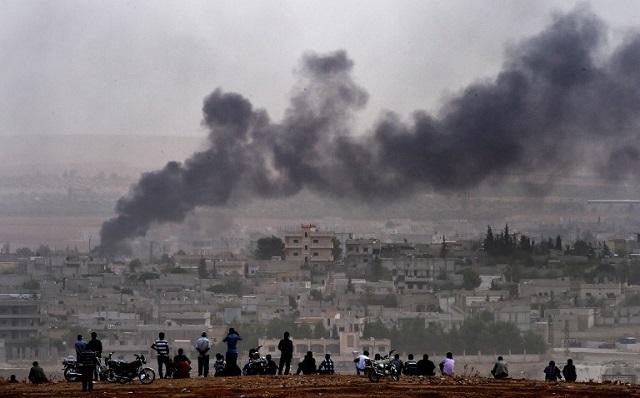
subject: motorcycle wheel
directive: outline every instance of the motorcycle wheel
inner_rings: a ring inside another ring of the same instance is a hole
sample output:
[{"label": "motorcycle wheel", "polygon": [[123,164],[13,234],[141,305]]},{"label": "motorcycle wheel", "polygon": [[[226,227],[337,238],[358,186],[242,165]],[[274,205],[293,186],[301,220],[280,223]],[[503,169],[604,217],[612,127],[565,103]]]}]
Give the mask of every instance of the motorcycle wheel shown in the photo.
[{"label": "motorcycle wheel", "polygon": [[370,381],[375,383],[379,382],[380,378],[380,376],[377,372],[373,371],[371,371],[368,373],[368,377]]},{"label": "motorcycle wheel", "polygon": [[104,378],[103,380],[109,383],[115,383],[118,381],[113,371],[113,370],[110,370],[110,369],[103,372],[102,371],[101,377]]},{"label": "motorcycle wheel", "polygon": [[148,384],[152,383],[155,379],[155,372],[153,369],[149,368],[143,368],[138,375],[139,381],[143,384]]},{"label": "motorcycle wheel", "polygon": [[64,371],[64,377],[67,382],[77,382],[81,380],[80,377],[73,368],[69,367],[66,367]]}]

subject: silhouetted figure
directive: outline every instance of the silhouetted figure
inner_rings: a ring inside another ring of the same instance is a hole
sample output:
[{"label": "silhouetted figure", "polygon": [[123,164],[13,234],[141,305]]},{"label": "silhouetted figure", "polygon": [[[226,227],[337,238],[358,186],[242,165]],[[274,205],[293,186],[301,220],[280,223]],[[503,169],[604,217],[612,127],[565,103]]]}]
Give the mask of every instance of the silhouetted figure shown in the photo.
[{"label": "silhouetted figure", "polygon": [[440,362],[439,367],[442,375],[444,376],[448,376],[452,377],[454,376],[455,366],[455,362],[453,358],[453,354],[451,352],[447,352],[445,358]]},{"label": "silhouetted figure", "polygon": [[216,359],[214,363],[214,375],[215,377],[219,377],[224,376],[224,372],[226,367],[226,363],[224,359],[224,357],[221,353],[217,353],[215,356]]},{"label": "silhouetted figure", "polygon": [[209,362],[210,358],[209,354],[210,348],[210,342],[207,336],[206,332],[203,331],[200,338],[196,341],[195,347],[198,352],[198,376],[207,377],[209,372]]},{"label": "silhouetted figure", "polygon": [[404,368],[404,364],[402,360],[401,361],[400,356],[399,354],[395,354],[393,360],[392,358],[391,363],[395,365],[396,368],[399,373],[402,373]]},{"label": "silhouetted figure", "polygon": [[265,358],[267,362],[266,367],[266,374],[269,375],[276,375],[278,371],[278,365],[273,360],[271,355],[267,354]]},{"label": "silhouetted figure", "polygon": [[8,381],[10,384],[19,383],[14,374],[13,374],[11,375],[10,376],[9,381]]},{"label": "silhouetted figure", "polygon": [[574,364],[572,359],[568,359],[567,364],[563,367],[562,374],[567,382],[575,382],[577,379],[577,375],[576,368]]},{"label": "silhouetted figure", "polygon": [[237,345],[238,341],[242,340],[242,337],[238,334],[234,328],[230,328],[228,334],[222,341],[227,344],[226,361],[225,376],[239,376],[241,373],[241,369],[237,366],[238,352]]},{"label": "silhouetted figure", "polygon": [[316,364],[312,351],[308,351],[303,359],[303,361],[298,364],[298,368],[296,373],[298,376],[301,372],[304,375],[309,375],[316,374],[317,372]]},{"label": "silhouetted figure", "polygon": [[325,375],[332,375],[335,373],[335,369],[334,364],[331,358],[331,355],[327,353],[326,355],[325,353],[325,359],[323,360],[318,368],[318,374]]},{"label": "silhouetted figure", "polygon": [[284,374],[288,375],[290,371],[290,367],[292,359],[293,353],[293,343],[287,330],[284,333],[283,339],[281,339],[278,345],[278,350],[280,350],[281,354],[279,362],[278,373],[279,375],[283,374],[283,368],[284,370]]},{"label": "silhouetted figure", "polygon": [[190,378],[191,362],[188,357],[184,353],[184,351],[181,347],[178,351],[178,354],[174,356],[173,360],[173,364],[175,369],[172,377],[176,379],[181,378]]},{"label": "silhouetted figure", "polygon": [[507,365],[504,361],[502,356],[499,356],[497,359],[491,372],[495,379],[501,379],[508,378],[509,374]]},{"label": "silhouetted figure", "polygon": [[409,354],[408,356],[408,360],[404,362],[403,367],[403,374],[408,376],[417,375],[418,373],[418,368],[417,363],[414,359],[414,355],[413,354]]},{"label": "silhouetted figure", "polygon": [[80,369],[82,386],[82,392],[88,392],[93,391],[93,378],[96,368],[98,361],[95,352],[91,350],[86,346],[84,351],[80,353],[78,360],[78,364]]},{"label": "silhouetted figure", "polygon": [[419,375],[428,376],[435,376],[435,371],[436,367],[434,363],[430,360],[428,354],[423,354],[423,359],[419,360],[417,363],[418,373]]},{"label": "silhouetted figure", "polygon": [[552,381],[554,382],[562,379],[561,371],[560,370],[556,365],[554,361],[550,361],[548,365],[544,370],[545,376],[545,380],[548,381]]},{"label": "silhouetted figure", "polygon": [[[96,331],[91,333],[91,338],[87,344],[87,348],[94,352],[97,358],[102,358],[102,351],[103,349],[101,341],[97,339],[97,335]],[[98,376],[97,367],[95,367],[94,376],[94,380],[96,381],[98,380]]]},{"label": "silhouetted figure", "polygon": [[168,374],[171,365],[170,361],[169,351],[170,351],[168,342],[165,338],[165,332],[160,332],[157,339],[151,346],[152,349],[156,351],[157,355],[158,370],[159,378],[164,379],[163,368],[164,367]]},{"label": "silhouetted figure", "polygon": [[31,368],[28,376],[28,380],[32,383],[35,384],[48,383],[48,380],[43,370],[39,365],[40,364],[36,361],[35,360],[32,364],[32,368]]}]

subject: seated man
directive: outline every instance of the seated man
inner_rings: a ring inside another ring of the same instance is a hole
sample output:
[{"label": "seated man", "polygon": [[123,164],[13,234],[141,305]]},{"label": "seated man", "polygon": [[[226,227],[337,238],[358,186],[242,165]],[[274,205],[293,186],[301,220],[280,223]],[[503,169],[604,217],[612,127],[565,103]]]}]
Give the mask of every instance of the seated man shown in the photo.
[{"label": "seated man", "polygon": [[173,376],[174,379],[183,378],[190,378],[191,362],[186,356],[183,349],[180,348],[177,355],[173,359],[173,365],[175,369]]},{"label": "seated man", "polygon": [[403,374],[406,375],[416,375],[418,374],[418,370],[417,363],[414,359],[414,355],[409,353],[408,358],[408,359],[404,364]]},{"label": "seated man", "polygon": [[399,374],[401,374],[402,373],[404,368],[404,364],[400,358],[400,356],[399,354],[395,354],[393,359],[391,361],[392,364],[394,364]]},{"label": "seated man", "polygon": [[321,363],[318,369],[318,374],[325,375],[332,375],[335,373],[334,364],[331,358],[330,354],[326,353],[328,354],[325,354],[325,358]]},{"label": "seated man", "polygon": [[308,351],[304,358],[302,362],[299,363],[298,368],[296,373],[298,376],[301,372],[304,375],[311,375],[317,373],[316,363],[313,357],[312,351]]},{"label": "seated man", "polygon": [[215,377],[219,377],[224,376],[224,372],[226,365],[226,363],[224,357],[221,353],[217,353],[215,357],[216,359],[213,366],[214,370],[214,375]]},{"label": "seated man", "polygon": [[509,376],[508,367],[506,363],[504,361],[502,356],[499,356],[492,370],[491,369],[491,374],[497,379],[501,379],[508,378]]},{"label": "seated man", "polygon": [[32,364],[32,368],[31,368],[28,376],[28,380],[32,383],[35,384],[48,383],[48,380],[42,368],[36,360]]},{"label": "seated man", "polygon": [[269,375],[276,375],[278,371],[278,365],[273,360],[271,355],[267,354],[265,358],[267,362],[266,367],[266,374]]},{"label": "seated man", "polygon": [[435,365],[429,358],[428,354],[424,354],[422,359],[417,362],[418,373],[419,375],[428,376],[435,376]]}]

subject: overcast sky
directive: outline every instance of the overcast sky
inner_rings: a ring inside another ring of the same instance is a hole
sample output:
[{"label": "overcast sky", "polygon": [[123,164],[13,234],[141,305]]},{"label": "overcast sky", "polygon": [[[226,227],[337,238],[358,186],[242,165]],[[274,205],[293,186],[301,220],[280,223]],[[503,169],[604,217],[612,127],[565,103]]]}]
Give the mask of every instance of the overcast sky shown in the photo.
[{"label": "overcast sky", "polygon": [[[567,10],[575,6],[575,1],[471,1],[370,1],[127,1],[60,1],[0,0],[0,135],[55,134],[201,135],[201,105],[203,97],[217,87],[242,93],[256,106],[266,108],[276,121],[282,116],[294,78],[292,73],[304,51],[323,52],[344,48],[355,62],[355,78],[371,94],[368,106],[358,124],[365,130],[383,110],[393,110],[405,116],[417,109],[436,110],[440,98],[479,78],[489,78],[499,70],[505,45],[543,29],[553,10]],[[591,8],[614,29],[614,35],[633,27],[640,15],[640,1],[594,1]]]}]

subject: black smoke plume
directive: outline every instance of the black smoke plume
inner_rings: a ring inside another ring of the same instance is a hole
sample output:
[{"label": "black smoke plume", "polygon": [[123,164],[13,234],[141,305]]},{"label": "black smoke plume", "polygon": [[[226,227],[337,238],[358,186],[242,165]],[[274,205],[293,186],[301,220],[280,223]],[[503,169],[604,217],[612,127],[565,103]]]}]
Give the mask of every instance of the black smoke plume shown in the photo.
[{"label": "black smoke plume", "polygon": [[367,136],[354,136],[349,124],[357,111],[366,105],[367,93],[351,78],[353,63],[343,50],[326,55],[308,54],[303,56],[289,107],[282,122],[272,122],[264,110],[257,109],[243,96],[217,89],[203,100],[203,123],[209,130],[210,148],[194,154],[182,163],[170,162],[163,169],[145,174],[116,205],[116,216],[102,224],[102,251],[113,252],[127,239],[144,235],[153,223],[181,221],[196,206],[223,206],[232,195],[266,198],[293,195],[304,188],[327,195],[368,200],[387,199],[422,190],[456,191],[471,188],[488,179],[499,179],[510,173],[542,172],[555,175],[588,165],[608,176],[635,174],[640,160],[638,136],[640,117],[640,35],[633,34],[611,52],[606,42],[608,31],[604,23],[583,6],[567,14],[554,16],[546,30],[507,49],[502,71],[493,79],[472,84],[444,103],[436,116],[417,110],[408,124],[395,114],[385,114]]}]

